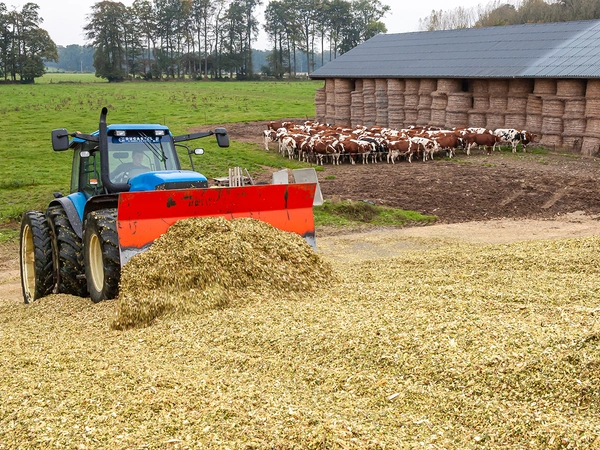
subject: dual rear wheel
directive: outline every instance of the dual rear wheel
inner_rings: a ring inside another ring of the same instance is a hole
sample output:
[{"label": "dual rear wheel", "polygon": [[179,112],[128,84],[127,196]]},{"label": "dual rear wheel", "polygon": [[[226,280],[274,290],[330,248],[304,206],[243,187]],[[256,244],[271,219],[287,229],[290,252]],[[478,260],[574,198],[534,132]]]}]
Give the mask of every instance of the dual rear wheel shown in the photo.
[{"label": "dual rear wheel", "polygon": [[22,290],[25,303],[29,303],[54,292],[83,296],[89,295],[94,302],[115,298],[118,293],[121,267],[116,226],[116,208],[111,208],[94,211],[87,215],[84,223],[83,242],[77,235],[72,228],[62,206],[54,206],[48,209],[47,215],[36,211],[31,211],[24,214],[22,218],[20,240],[20,265]]}]

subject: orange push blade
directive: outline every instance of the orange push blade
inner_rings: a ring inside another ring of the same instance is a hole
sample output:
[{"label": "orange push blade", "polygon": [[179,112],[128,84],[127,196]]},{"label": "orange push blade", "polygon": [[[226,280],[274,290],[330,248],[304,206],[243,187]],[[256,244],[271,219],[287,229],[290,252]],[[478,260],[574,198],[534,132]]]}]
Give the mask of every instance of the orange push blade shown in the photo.
[{"label": "orange push blade", "polygon": [[119,193],[117,224],[122,266],[134,255],[145,250],[176,221],[193,217],[223,217],[227,219],[242,218],[254,218],[268,223],[279,229],[296,233],[304,237],[311,246],[316,249],[314,219],[312,207],[316,188],[315,182],[283,185],[255,185],[251,186],[138,192]]}]

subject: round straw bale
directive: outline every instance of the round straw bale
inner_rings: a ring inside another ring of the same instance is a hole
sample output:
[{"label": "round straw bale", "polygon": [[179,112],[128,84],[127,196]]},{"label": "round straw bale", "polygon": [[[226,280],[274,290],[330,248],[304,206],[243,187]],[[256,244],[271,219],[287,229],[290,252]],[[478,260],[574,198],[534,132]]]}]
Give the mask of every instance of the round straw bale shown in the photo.
[{"label": "round straw bale", "polygon": [[345,94],[350,93],[353,89],[353,85],[352,80],[346,79],[337,78],[336,80],[335,78],[335,87],[336,95],[339,94]]},{"label": "round straw bale", "polygon": [[420,80],[419,87],[419,94],[430,94],[436,90],[437,88],[437,79],[427,78],[425,78]]},{"label": "round straw bale", "polygon": [[507,113],[505,119],[505,128],[512,128],[521,130],[526,128],[526,115],[522,113]]},{"label": "round straw bale", "polygon": [[414,109],[418,108],[419,100],[419,95],[417,94],[405,94],[404,99],[404,104],[405,108]]},{"label": "round straw bale", "polygon": [[480,112],[476,110],[472,110],[468,112],[468,126],[473,127],[482,127],[480,128],[486,127],[487,123],[486,117],[486,113],[484,112]]},{"label": "round straw bale", "polygon": [[446,125],[446,111],[443,109],[432,109],[431,112],[431,117],[430,121],[431,125],[439,127],[445,127]]},{"label": "round straw bale", "polygon": [[489,130],[494,130],[498,128],[504,128],[505,124],[505,114],[489,113],[487,114],[486,115],[486,128],[491,129]]},{"label": "round straw bale", "polygon": [[389,95],[392,95],[391,92],[398,93],[404,93],[405,89],[405,81],[401,79],[388,79],[388,89]]},{"label": "round straw bale", "polygon": [[530,114],[542,114],[542,107],[543,103],[542,101],[542,97],[537,95],[533,95],[529,94],[527,98],[527,113]]},{"label": "round straw bale", "polygon": [[412,125],[416,125],[416,124],[418,117],[418,111],[415,109],[405,109],[405,124],[408,126]]},{"label": "round straw bale", "polygon": [[508,97],[504,96],[499,96],[491,95],[489,99],[489,110],[494,112],[501,113],[505,113],[507,109],[508,101]]},{"label": "round straw bale", "polygon": [[585,95],[586,85],[586,80],[580,79],[560,79],[556,81],[556,95],[562,97],[576,97]]},{"label": "round straw bale", "polygon": [[547,134],[543,134],[540,140],[540,145],[548,147],[561,147],[562,145],[562,135]]},{"label": "round straw bale", "polygon": [[363,79],[363,91],[365,95],[373,95],[375,92],[375,80],[373,79]]},{"label": "round straw bale", "polygon": [[408,94],[418,94],[419,92],[420,79],[414,79],[410,78],[405,80],[405,92]]},{"label": "round straw bale", "polygon": [[564,113],[565,117],[578,118],[584,118],[586,115],[586,102],[585,97],[572,97],[574,98],[565,99],[565,104]]},{"label": "round straw bale", "polygon": [[563,133],[562,143],[563,147],[571,150],[576,153],[580,153],[582,148],[583,140],[583,136],[570,136]]},{"label": "round straw bale", "polygon": [[527,104],[528,100],[526,96],[509,96],[507,100],[507,111],[515,113],[524,113],[527,109]]},{"label": "round straw bale", "polygon": [[440,91],[435,91],[437,92],[432,93],[431,99],[432,98],[431,108],[440,110],[442,109],[446,110],[447,104],[448,99],[446,94],[440,93]]},{"label": "round straw bale", "polygon": [[355,126],[363,123],[364,107],[363,96],[361,92],[352,93],[351,121],[351,125]]},{"label": "round straw bale", "polygon": [[568,119],[566,118],[563,120],[564,124],[563,128],[565,133],[571,136],[581,136],[585,133],[587,124],[587,120],[579,118],[573,119]]},{"label": "round straw bale", "polygon": [[447,112],[458,112],[465,113],[469,110],[473,108],[473,98],[470,93],[460,92],[454,93],[448,93]]},{"label": "round straw bale", "polygon": [[563,119],[559,117],[554,117],[542,116],[542,134],[561,134],[563,131]]},{"label": "round straw bale", "polygon": [[388,89],[388,83],[386,79],[376,79],[375,82],[375,88],[377,93],[386,93]]},{"label": "round straw bale", "polygon": [[402,110],[394,111],[389,111],[388,114],[388,126],[394,128],[399,128],[403,127],[405,116],[403,108]]},{"label": "round straw bale", "polygon": [[435,92],[441,93],[445,93],[460,92],[462,89],[462,82],[460,79],[448,78],[437,79],[437,91]]},{"label": "round straw bale", "polygon": [[450,128],[457,127],[462,127],[467,126],[468,122],[468,112],[462,112],[446,111],[446,126]]},{"label": "round straw bale", "polygon": [[328,92],[335,92],[335,79],[329,78],[325,80],[325,90]]},{"label": "round straw bale", "polygon": [[541,133],[542,125],[542,115],[540,114],[528,114],[526,117],[526,130],[530,131],[530,132],[538,134]]},{"label": "round straw bale", "polygon": [[513,79],[509,80],[509,86],[508,90],[509,94],[516,95],[520,94],[525,95],[533,92],[534,81],[531,79],[518,78],[520,79]]},{"label": "round straw bale", "polygon": [[416,124],[419,125],[429,125],[431,120],[431,112],[432,112],[431,108],[419,108],[418,111],[417,116],[417,120]]},{"label": "round straw bale", "polygon": [[542,97],[542,116],[559,117],[563,117],[565,108],[564,100],[553,96]]},{"label": "round straw bale", "polygon": [[600,137],[595,137],[585,136],[583,139],[583,143],[582,145],[581,152],[583,155],[592,156],[600,154]]},{"label": "round straw bale", "polygon": [[547,78],[537,78],[534,82],[534,89],[532,93],[542,95],[556,95],[556,80]]},{"label": "round straw bale", "polygon": [[490,79],[488,82],[488,91],[491,96],[505,96],[508,92],[508,80],[500,79]]},{"label": "round straw bale", "polygon": [[588,118],[586,122],[586,127],[585,134],[594,137],[600,137],[600,118]]},{"label": "round straw bale", "polygon": [[276,293],[290,296],[296,292],[308,292],[318,288],[323,281],[333,276],[332,268],[297,234],[282,231],[266,223],[253,219],[193,218],[178,221],[145,252],[135,256],[123,267],[117,309],[117,316],[112,325],[116,330],[151,324],[157,317],[168,314],[203,312],[244,302],[246,298],[262,293]]},{"label": "round straw bale", "polygon": [[473,109],[479,111],[483,112],[487,112],[489,110],[490,106],[489,96],[487,95],[474,95],[473,98]]},{"label": "round straw bale", "polygon": [[589,99],[592,98],[600,98],[600,79],[588,79],[587,82],[585,97]]},{"label": "round straw bale", "polygon": [[356,82],[355,83],[354,92],[362,92],[363,88],[363,79],[358,79],[354,81]]},{"label": "round straw bale", "polygon": [[471,84],[474,97],[475,96],[481,96],[488,95],[489,91],[488,90],[488,80],[484,79],[474,79]]},{"label": "round straw bale", "polygon": [[418,108],[431,108],[433,99],[431,94],[421,94],[420,93],[419,98]]},{"label": "round straw bale", "polygon": [[596,118],[600,118],[600,97],[598,98],[586,98],[585,112],[585,116],[587,117]]}]

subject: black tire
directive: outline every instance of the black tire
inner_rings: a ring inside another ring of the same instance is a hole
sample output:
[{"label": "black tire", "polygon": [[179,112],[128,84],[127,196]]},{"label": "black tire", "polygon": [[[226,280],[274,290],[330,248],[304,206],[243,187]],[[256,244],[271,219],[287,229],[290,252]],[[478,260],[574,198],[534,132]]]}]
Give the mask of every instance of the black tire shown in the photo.
[{"label": "black tire", "polygon": [[121,271],[117,229],[116,228],[116,217],[117,211],[114,207],[91,212],[87,215],[84,225],[84,262],[87,284],[87,288],[93,303],[115,298],[118,294],[119,283]]},{"label": "black tire", "polygon": [[63,207],[58,204],[47,209],[47,215],[52,237],[54,271],[58,293],[63,293],[83,297],[87,297],[87,287],[83,262],[83,244],[82,239],[77,236],[70,223]]},{"label": "black tire", "polygon": [[35,211],[25,212],[22,218],[20,236],[20,269],[23,297],[26,304],[36,300],[52,293],[55,283],[52,256],[52,247],[50,231],[47,219],[43,213]]}]

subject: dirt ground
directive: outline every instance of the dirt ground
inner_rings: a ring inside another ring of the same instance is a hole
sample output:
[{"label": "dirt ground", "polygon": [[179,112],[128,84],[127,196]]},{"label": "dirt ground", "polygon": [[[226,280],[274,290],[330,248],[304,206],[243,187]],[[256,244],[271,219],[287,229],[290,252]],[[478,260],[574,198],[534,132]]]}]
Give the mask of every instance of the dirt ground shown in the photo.
[{"label": "dirt ground", "polygon": [[[485,243],[498,243],[529,239],[547,239],[600,234],[600,162],[597,158],[555,153],[542,154],[518,153],[517,155],[495,152],[488,156],[478,151],[468,157],[459,151],[457,157],[450,161],[439,158],[433,161],[400,162],[393,165],[385,163],[332,166],[328,164],[318,175],[324,198],[361,200],[437,216],[436,225],[396,230],[376,230],[339,236],[325,230],[317,230],[318,249],[331,257],[350,257],[373,258],[392,255],[396,252],[415,247],[414,238],[446,238]],[[17,245],[5,244],[0,247],[0,299],[20,300]],[[266,129],[266,122],[227,124],[227,128],[232,140],[263,144],[261,131]],[[258,180],[268,181],[268,174]]]}]

